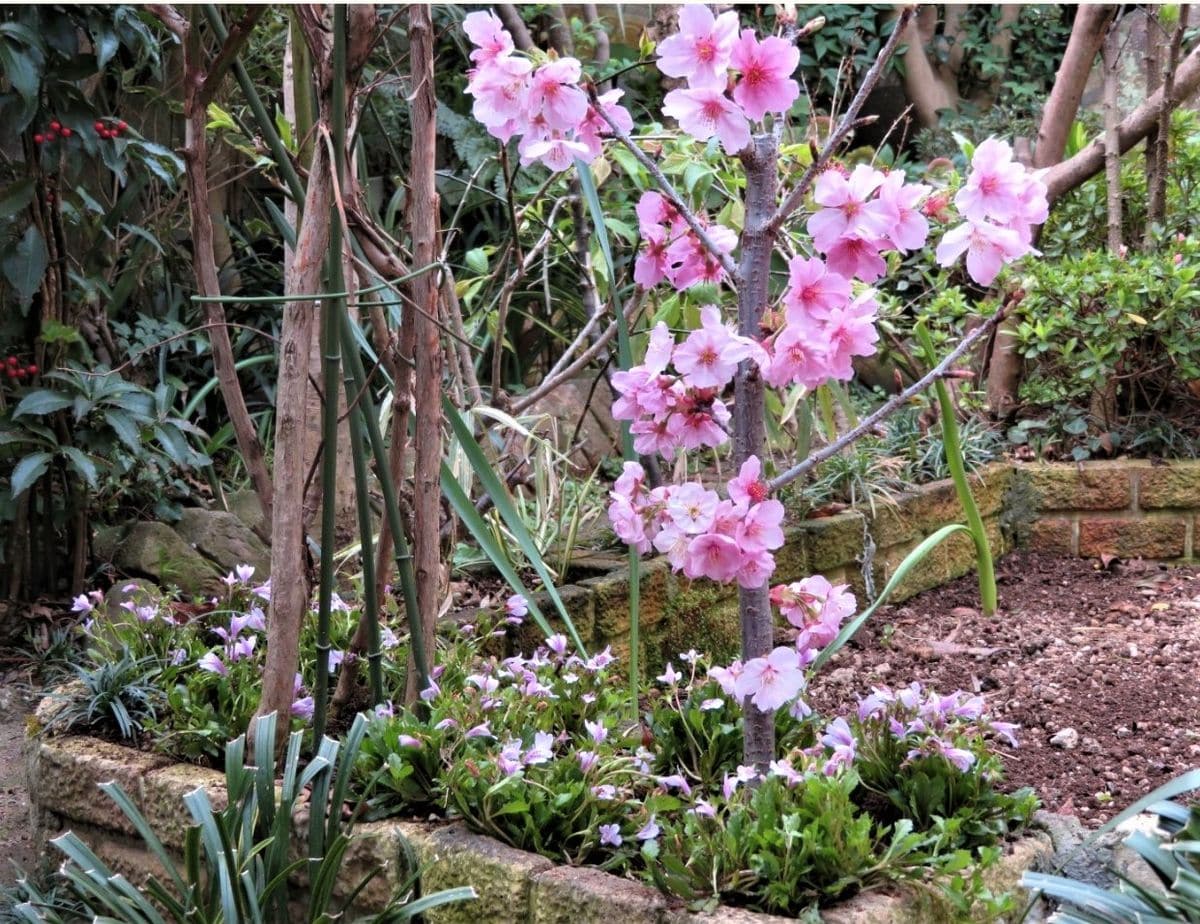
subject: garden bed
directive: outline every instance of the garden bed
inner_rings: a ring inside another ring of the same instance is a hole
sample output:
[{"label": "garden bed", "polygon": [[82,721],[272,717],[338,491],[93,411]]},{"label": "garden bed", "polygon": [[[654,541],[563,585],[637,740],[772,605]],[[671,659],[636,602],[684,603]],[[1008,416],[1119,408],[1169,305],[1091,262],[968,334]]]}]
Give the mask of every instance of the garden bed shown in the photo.
[{"label": "garden bed", "polygon": [[[556,867],[549,860],[468,831],[462,823],[389,820],[359,825],[338,884],[344,889],[377,865],[384,871],[362,894],[354,907],[364,913],[382,908],[390,892],[406,877],[399,840],[409,841],[423,870],[423,892],[463,885],[472,885],[480,896],[475,902],[446,906],[426,915],[431,924],[486,921],[501,924],[585,924],[618,920],[625,924],[702,924],[706,922],[781,921],[785,918],[722,907],[711,913],[696,913],[644,885],[589,867]],[[181,851],[185,826],[182,800],[184,794],[201,785],[223,806],[224,776],[215,770],[180,764],[84,735],[29,739],[26,754],[38,839],[68,828],[83,838],[103,861],[135,882],[161,869],[136,839],[131,825],[96,787],[112,779],[120,783],[170,850]],[[956,919],[936,889],[913,886],[863,894],[822,912],[822,920],[834,924],[914,924]],[[995,891],[1014,889],[1021,874],[1051,855],[1050,838],[1035,830],[1007,847],[1003,860],[986,871],[987,884]]]},{"label": "garden bed", "polygon": [[916,681],[940,689],[960,688],[984,694],[995,717],[1021,725],[1021,748],[1004,754],[1006,786],[1033,786],[1046,807],[1096,825],[1200,761],[1200,693],[1194,680],[1200,652],[1200,569],[1151,563],[1073,559],[1041,553],[1015,552],[998,562],[1000,611],[992,618],[978,612],[978,586],[970,576],[878,612],[810,687],[814,707],[830,709],[853,700],[866,685]]}]

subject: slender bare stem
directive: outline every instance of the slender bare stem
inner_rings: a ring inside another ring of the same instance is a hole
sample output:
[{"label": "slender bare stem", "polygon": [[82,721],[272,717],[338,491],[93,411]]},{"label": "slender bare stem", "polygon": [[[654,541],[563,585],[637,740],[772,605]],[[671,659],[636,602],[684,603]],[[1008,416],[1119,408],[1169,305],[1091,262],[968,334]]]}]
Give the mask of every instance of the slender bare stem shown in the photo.
[{"label": "slender bare stem", "polygon": [[897,411],[936,380],[946,375],[955,362],[992,331],[1006,316],[1008,308],[1003,308],[969,334],[931,370],[911,385],[894,396],[865,418],[856,426],[826,446],[812,453],[801,462],[775,477],[769,484],[770,490],[774,492],[801,477],[870,431],[879,423]]},{"label": "slender bare stem", "polygon": [[778,231],[791,214],[798,208],[815,179],[848,135],[858,123],[858,114],[879,81],[892,58],[910,21],[916,12],[916,6],[908,6],[900,12],[895,22],[895,28],[864,78],[851,102],[819,154],[810,165],[774,215],[769,225],[771,231]]}]

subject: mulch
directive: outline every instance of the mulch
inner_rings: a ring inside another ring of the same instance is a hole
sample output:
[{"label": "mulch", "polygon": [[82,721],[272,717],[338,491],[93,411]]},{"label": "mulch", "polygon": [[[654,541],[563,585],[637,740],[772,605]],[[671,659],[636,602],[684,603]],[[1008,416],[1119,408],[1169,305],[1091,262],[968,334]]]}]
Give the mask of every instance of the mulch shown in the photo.
[{"label": "mulch", "polygon": [[997,562],[1000,609],[992,618],[980,615],[977,579],[971,575],[878,612],[858,636],[814,681],[809,692],[814,706],[827,710],[851,707],[873,685],[903,686],[915,679],[944,693],[958,688],[983,693],[994,718],[1020,724],[1020,748],[1003,752],[1007,787],[1033,786],[1047,809],[1078,816],[1089,825],[1100,824],[1159,785],[1200,764],[1200,569],[1151,563],[1069,559],[1021,551]]}]

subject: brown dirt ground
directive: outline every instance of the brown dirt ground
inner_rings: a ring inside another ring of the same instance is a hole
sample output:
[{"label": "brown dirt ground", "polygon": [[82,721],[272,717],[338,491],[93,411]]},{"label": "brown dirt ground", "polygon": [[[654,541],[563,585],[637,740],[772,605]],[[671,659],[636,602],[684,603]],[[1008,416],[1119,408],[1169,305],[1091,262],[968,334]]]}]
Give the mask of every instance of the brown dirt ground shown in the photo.
[{"label": "brown dirt ground", "polygon": [[[853,703],[873,685],[902,686],[915,679],[944,693],[959,688],[983,693],[994,718],[1019,723],[1021,748],[1003,753],[1008,786],[1033,786],[1047,809],[1079,816],[1086,824],[1097,825],[1163,783],[1200,763],[1200,569],[1141,562],[1102,562],[1016,552],[997,563],[1000,611],[990,619],[980,615],[977,579],[972,575],[878,612],[855,640],[816,679],[810,691],[814,705],[828,709]],[[1049,739],[1067,727],[1079,733],[1076,747],[1053,746]]]}]

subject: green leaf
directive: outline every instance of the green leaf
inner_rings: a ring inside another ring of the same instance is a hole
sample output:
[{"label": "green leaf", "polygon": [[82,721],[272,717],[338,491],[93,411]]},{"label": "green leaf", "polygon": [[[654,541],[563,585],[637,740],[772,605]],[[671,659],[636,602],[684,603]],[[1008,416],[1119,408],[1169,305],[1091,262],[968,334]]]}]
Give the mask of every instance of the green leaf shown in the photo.
[{"label": "green leaf", "polygon": [[6,253],[0,263],[0,269],[11,286],[20,297],[23,304],[27,305],[39,288],[48,265],[48,254],[45,242],[39,230],[31,224],[15,247]]},{"label": "green leaf", "polygon": [[0,219],[12,217],[28,206],[32,202],[36,188],[32,177],[28,177],[17,180],[0,192]]},{"label": "green leaf", "polygon": [[91,488],[96,488],[98,483],[98,473],[95,465],[89,457],[75,446],[63,446],[62,451],[69,461],[72,468],[81,475]]},{"label": "green leaf", "polygon": [[13,418],[29,415],[44,416],[70,407],[73,402],[73,398],[62,393],[48,389],[38,389],[25,395],[19,403],[13,413]]},{"label": "green leaf", "polygon": [[17,498],[43,475],[47,469],[52,456],[50,452],[37,452],[22,458],[13,469],[10,482],[10,488],[12,499]]}]

